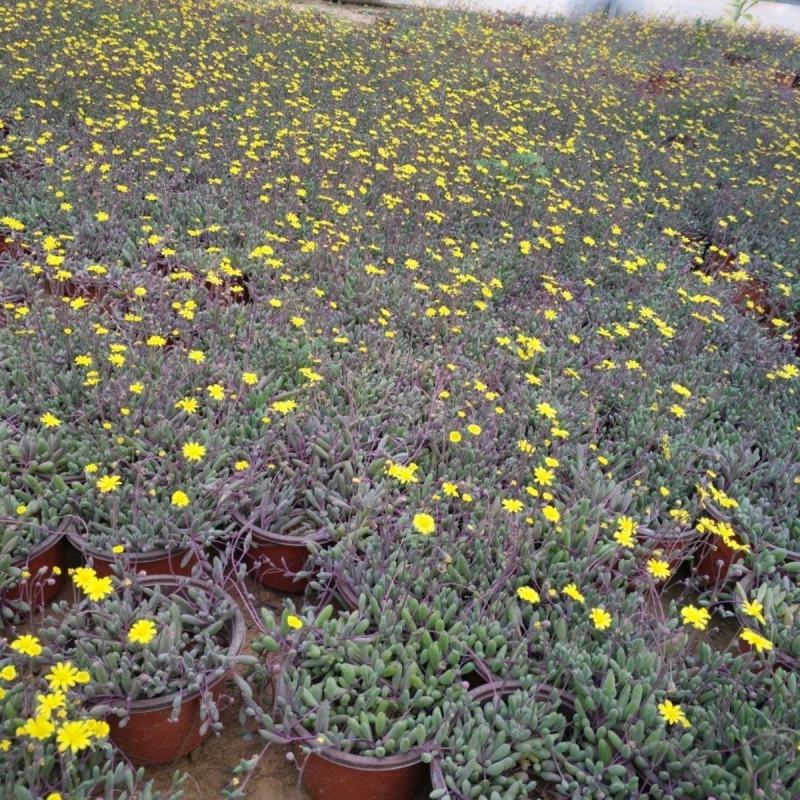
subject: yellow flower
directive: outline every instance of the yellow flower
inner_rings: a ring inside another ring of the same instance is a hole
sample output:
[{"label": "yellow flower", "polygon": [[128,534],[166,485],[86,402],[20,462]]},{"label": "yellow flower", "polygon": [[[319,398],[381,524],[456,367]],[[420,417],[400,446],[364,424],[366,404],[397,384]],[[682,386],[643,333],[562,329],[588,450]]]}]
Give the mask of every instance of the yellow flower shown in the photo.
[{"label": "yellow flower", "polygon": [[547,403],[539,403],[536,407],[537,412],[544,417],[551,420],[555,419],[557,415],[556,409]]},{"label": "yellow flower", "polygon": [[636,522],[632,518],[625,516],[621,516],[617,523],[617,529],[614,535],[614,539],[620,546],[631,549],[633,548],[635,543],[634,536],[637,526]]},{"label": "yellow flower", "polygon": [[530,603],[535,604],[540,602],[540,597],[537,591],[528,585],[517,588],[517,595],[522,600]]},{"label": "yellow flower", "polygon": [[456,430],[452,430],[449,434],[449,441],[452,443],[457,443],[461,442],[462,438],[462,434]]},{"label": "yellow flower", "polygon": [[297,405],[296,401],[289,399],[290,400],[276,401],[271,404],[270,408],[275,411],[284,415],[295,409]]},{"label": "yellow flower", "polygon": [[302,619],[295,615],[291,614],[287,616],[287,625],[291,628],[297,630],[302,628],[304,623],[303,623]]},{"label": "yellow flower", "polygon": [[386,473],[391,477],[395,479],[404,485],[411,483],[417,483],[418,479],[415,473],[418,469],[418,465],[414,463],[406,465],[397,464],[392,462],[388,462],[385,468]]},{"label": "yellow flower", "polygon": [[205,360],[205,354],[201,351],[193,349],[189,351],[188,356],[189,360],[195,363],[203,363]]},{"label": "yellow flower", "polygon": [[153,639],[156,634],[157,630],[155,623],[151,620],[147,619],[142,619],[136,621],[131,627],[128,633],[128,642],[136,644],[146,645]]},{"label": "yellow flower", "polygon": [[471,435],[476,436],[480,435],[482,429],[480,425],[475,424],[471,424],[467,426],[467,430]]},{"label": "yellow flower", "polygon": [[28,719],[22,727],[17,730],[17,734],[26,735],[41,741],[48,739],[52,736],[55,731],[55,725],[48,716],[40,714],[33,718]]},{"label": "yellow flower", "polygon": [[669,578],[671,574],[671,570],[668,562],[660,559],[652,558],[647,562],[647,569],[651,576],[659,580],[663,580]]},{"label": "yellow flower", "polygon": [[554,480],[554,474],[553,470],[542,467],[536,467],[534,470],[534,477],[537,484],[544,486],[551,486]]},{"label": "yellow flower", "polygon": [[670,700],[666,700],[658,705],[658,709],[659,713],[668,725],[680,724],[685,728],[689,728],[691,725],[679,704],[673,704]]},{"label": "yellow flower", "polygon": [[86,726],[88,734],[90,737],[98,739],[107,737],[110,733],[110,726],[105,721],[92,718],[88,718],[83,720]]},{"label": "yellow flower", "polygon": [[198,399],[191,397],[185,397],[175,403],[175,408],[182,410],[188,414],[195,414],[199,406]]},{"label": "yellow flower", "polygon": [[124,545],[118,544],[119,545],[114,545],[111,549],[113,554],[122,554],[125,550],[125,549]]},{"label": "yellow flower", "polygon": [[36,657],[42,653],[42,647],[37,637],[26,634],[15,639],[10,645],[11,649],[19,653],[32,657]]},{"label": "yellow flower", "polygon": [[59,729],[57,736],[58,748],[59,752],[71,751],[72,753],[76,753],[90,746],[91,744],[90,726],[87,725],[85,720],[77,720],[64,722]]},{"label": "yellow flower", "polygon": [[747,601],[742,604],[742,609],[745,614],[754,618],[762,624],[767,623],[763,614],[763,604],[756,600],[751,601]]},{"label": "yellow flower", "polygon": [[612,622],[611,614],[601,607],[593,607],[590,611],[590,618],[595,628],[599,630],[604,630],[610,627]]},{"label": "yellow flower", "polygon": [[220,384],[212,384],[207,387],[207,391],[210,397],[216,401],[220,401],[224,400],[225,395],[225,391],[224,387]]},{"label": "yellow flower", "polygon": [[171,504],[175,506],[180,508],[184,507],[188,505],[190,501],[188,495],[181,490],[177,490],[172,493],[171,499]]},{"label": "yellow flower", "polygon": [[60,426],[61,422],[56,416],[49,412],[46,412],[40,416],[40,420],[46,428],[51,428]]},{"label": "yellow flower", "polygon": [[99,478],[96,483],[98,490],[102,493],[110,493],[116,490],[121,485],[121,477],[116,475],[107,475]]},{"label": "yellow flower", "polygon": [[4,667],[0,670],[0,679],[6,681],[10,681],[15,679],[17,675],[17,671],[14,665],[9,664]]},{"label": "yellow flower", "polygon": [[502,506],[507,512],[512,513],[519,513],[523,509],[524,505],[520,500],[516,499],[512,499],[506,498],[501,501]]},{"label": "yellow flower", "polygon": [[112,578],[109,576],[101,578],[96,577],[88,581],[84,587],[81,587],[87,595],[92,601],[98,601],[103,599],[113,592]]},{"label": "yellow flower", "polygon": [[740,634],[739,638],[752,646],[760,653],[774,649],[773,643],[755,631],[749,628],[745,628]]},{"label": "yellow flower", "polygon": [[681,610],[681,614],[684,625],[690,625],[699,630],[705,630],[710,620],[710,613],[704,608],[698,608],[692,605],[686,605]]},{"label": "yellow flower", "polygon": [[247,460],[237,460],[234,465],[234,469],[237,471],[243,471],[249,468],[250,464]]},{"label": "yellow flower", "polygon": [[47,716],[49,718],[52,714],[52,712],[65,707],[66,703],[66,695],[61,691],[57,691],[47,694],[38,694],[36,698],[37,704],[37,710],[39,714]]},{"label": "yellow flower", "polygon": [[542,508],[542,513],[546,520],[552,523],[557,523],[560,519],[560,513],[553,505],[547,505]]},{"label": "yellow flower", "polygon": [[581,592],[578,589],[576,583],[571,583],[563,588],[562,592],[573,599],[582,604],[585,602],[585,599]]},{"label": "yellow flower", "polygon": [[188,461],[192,462],[199,461],[206,455],[207,451],[206,447],[202,444],[197,442],[189,441],[182,446],[182,454]]},{"label": "yellow flower", "polygon": [[415,531],[423,535],[428,535],[434,532],[435,528],[435,522],[432,516],[426,513],[418,513],[413,517],[412,525]]},{"label": "yellow flower", "polygon": [[59,662],[52,666],[50,670],[45,677],[52,690],[61,691],[67,690],[77,685],[88,682],[88,674],[85,681],[82,678],[82,674],[70,661]]}]

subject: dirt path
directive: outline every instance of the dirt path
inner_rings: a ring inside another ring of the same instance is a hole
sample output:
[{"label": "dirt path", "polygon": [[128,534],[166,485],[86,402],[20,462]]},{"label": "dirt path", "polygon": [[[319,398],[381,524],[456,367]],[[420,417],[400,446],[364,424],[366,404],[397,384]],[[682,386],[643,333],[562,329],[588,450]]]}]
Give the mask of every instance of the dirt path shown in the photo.
[{"label": "dirt path", "polygon": [[368,26],[381,16],[381,9],[364,6],[354,6],[320,0],[292,0],[288,6],[297,13],[306,13],[321,14],[338,23],[355,26]]}]

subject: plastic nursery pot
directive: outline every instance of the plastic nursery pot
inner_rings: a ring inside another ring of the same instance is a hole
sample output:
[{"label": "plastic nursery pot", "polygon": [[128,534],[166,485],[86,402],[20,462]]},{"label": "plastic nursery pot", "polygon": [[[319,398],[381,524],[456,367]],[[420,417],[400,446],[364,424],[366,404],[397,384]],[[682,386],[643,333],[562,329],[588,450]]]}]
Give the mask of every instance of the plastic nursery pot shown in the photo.
[{"label": "plastic nursery pot", "polygon": [[741,560],[743,553],[728,546],[720,536],[706,537],[695,553],[695,571],[713,585],[720,584],[726,580],[732,564]]},{"label": "plastic nursery pot", "polygon": [[[332,747],[317,749],[310,753],[303,752],[302,745],[296,741],[293,747],[295,759],[300,769],[304,786],[315,800],[410,800],[416,800],[429,772],[428,766],[421,761],[419,753],[413,752],[388,756],[381,758],[344,752]],[[294,729],[296,737],[313,744],[313,735],[298,724]],[[284,681],[279,674],[276,684],[277,693],[287,699],[288,694]]]},{"label": "plastic nursery pot", "polygon": [[194,567],[198,562],[197,555],[189,548],[181,548],[170,550],[154,550],[143,553],[133,553],[126,551],[119,555],[93,548],[79,534],[71,533],[67,535],[71,543],[82,555],[85,561],[90,564],[100,578],[113,574],[113,566],[124,562],[134,573],[143,573],[149,576],[191,576]]},{"label": "plastic nursery pot", "polygon": [[[64,570],[65,548],[64,536],[60,530],[49,536],[27,555],[13,561],[13,566],[27,571],[31,577],[21,579],[17,585],[3,592],[7,601],[23,600],[33,606],[40,606],[49,602],[60,592],[65,580]],[[57,566],[58,574],[53,572]]]},{"label": "plastic nursery pot", "polygon": [[[494,698],[502,698],[521,688],[522,684],[517,681],[495,681],[471,690],[469,694],[471,699],[476,703],[484,703]],[[440,758],[434,757],[430,765],[430,778],[433,790],[443,790],[449,794],[450,790],[445,779]],[[574,706],[570,698],[563,692],[559,692],[563,708],[571,718],[574,711]],[[549,699],[551,692],[551,686],[543,684],[535,688],[536,698]]]},{"label": "plastic nursery pot", "polygon": [[660,550],[673,572],[678,568],[691,552],[693,547],[698,543],[698,534],[692,530],[673,534],[663,533],[658,534],[640,531],[638,535],[639,541],[653,550]]},{"label": "plastic nursery pot", "polygon": [[[196,749],[211,732],[201,733],[201,694],[198,689],[185,694],[182,698],[176,721],[171,721],[176,693],[156,698],[147,698],[121,702],[117,706],[128,710],[127,724],[121,728],[119,716],[112,715],[107,718],[112,742],[136,765],[153,765],[170,763]],[[228,657],[233,658],[239,654],[243,646],[245,630],[244,618],[238,608],[234,604],[235,614],[223,630],[226,638]],[[176,593],[189,584],[206,591],[204,584],[194,580],[177,581],[170,577],[163,576],[145,579],[140,583],[144,586],[159,586],[165,589],[174,588]],[[216,703],[221,694],[225,683],[231,672],[230,668],[212,676],[207,685],[207,689]]]},{"label": "plastic nursery pot", "polygon": [[251,537],[252,541],[246,555],[246,561],[254,577],[263,585],[274,590],[291,593],[303,593],[309,580],[296,577],[304,569],[309,557],[308,544],[314,542],[322,544],[328,541],[329,537],[323,532],[301,537],[296,537],[274,534],[255,525],[240,515],[234,513],[234,518]]}]

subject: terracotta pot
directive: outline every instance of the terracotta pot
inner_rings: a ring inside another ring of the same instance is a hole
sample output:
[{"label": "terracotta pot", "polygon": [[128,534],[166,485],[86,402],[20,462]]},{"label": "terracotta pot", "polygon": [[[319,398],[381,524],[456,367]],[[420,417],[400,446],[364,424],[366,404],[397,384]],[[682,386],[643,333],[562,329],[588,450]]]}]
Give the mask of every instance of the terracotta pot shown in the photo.
[{"label": "terracotta pot", "polygon": [[[119,716],[113,715],[106,718],[111,729],[110,737],[114,744],[137,765],[147,765],[171,763],[197,748],[210,733],[201,734],[201,691],[195,690],[184,694],[176,722],[170,721],[175,694],[154,698],[121,701],[116,705],[128,711],[127,724],[121,728]],[[239,654],[243,646],[245,630],[244,620],[238,608],[234,604],[235,614],[225,629],[228,645],[227,655],[232,658]],[[173,587],[176,592],[190,584],[206,591],[208,587],[195,580],[177,582],[172,577],[162,576],[142,580],[140,585],[149,586]],[[221,670],[208,681],[208,689],[215,702],[219,697],[232,670]]]},{"label": "terracotta pot", "polygon": [[80,551],[86,561],[96,572],[100,578],[113,574],[113,566],[120,563],[124,564],[132,571],[150,576],[169,575],[189,577],[198,561],[196,554],[188,548],[169,550],[154,550],[143,553],[125,552],[119,555],[96,549],[90,545],[80,536],[71,532],[68,537],[72,545]]},{"label": "terracotta pot", "polygon": [[671,571],[675,571],[687,557],[699,539],[698,534],[692,530],[669,535],[665,533],[658,534],[640,531],[638,535],[640,542],[653,550],[661,550],[664,559],[668,561]]},{"label": "terracotta pot", "polygon": [[332,748],[327,748],[308,754],[302,752],[300,745],[295,744],[294,749],[296,760],[301,769],[303,784],[315,800],[412,800],[416,800],[428,774],[428,768],[420,759],[419,754],[413,752],[378,758],[341,752]]},{"label": "terracotta pot", "polygon": [[[343,752],[331,747],[318,749],[310,753],[302,752],[302,740],[312,743],[313,735],[297,723],[294,728],[296,740],[293,748],[304,786],[315,800],[410,800],[416,800],[429,772],[428,767],[422,763],[418,752],[392,755],[380,758]],[[289,696],[281,674],[279,674],[275,686],[276,693],[288,701]]]},{"label": "terracotta pot", "polygon": [[303,593],[308,583],[308,579],[298,579],[297,574],[304,570],[309,557],[308,544],[314,542],[322,544],[330,539],[324,532],[302,537],[296,537],[274,534],[255,525],[242,516],[234,513],[235,519],[252,538],[252,543],[246,554],[246,560],[255,578],[263,585],[274,590],[293,593]]},{"label": "terracotta pot", "polygon": [[720,536],[713,536],[705,538],[700,546],[695,552],[695,572],[714,585],[723,583],[727,578],[731,565],[741,560],[743,555],[743,551],[731,549]]},{"label": "terracotta pot", "polygon": [[[62,589],[65,579],[64,561],[65,555],[65,546],[63,532],[57,531],[49,536],[26,556],[16,559],[12,562],[14,567],[27,570],[30,574],[29,578],[24,578],[15,586],[3,592],[7,601],[23,600],[33,606],[41,606],[51,601]],[[54,574],[53,567],[58,567],[61,574]]]}]

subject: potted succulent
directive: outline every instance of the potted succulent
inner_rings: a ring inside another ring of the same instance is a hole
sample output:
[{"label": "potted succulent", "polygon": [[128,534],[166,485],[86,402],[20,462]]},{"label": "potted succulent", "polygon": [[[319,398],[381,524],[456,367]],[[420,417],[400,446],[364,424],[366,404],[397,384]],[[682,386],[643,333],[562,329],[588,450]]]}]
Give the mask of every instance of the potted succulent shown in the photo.
[{"label": "potted succulent", "polygon": [[0,659],[0,738],[3,768],[0,772],[0,795],[22,799],[66,797],[76,800],[94,800],[100,797],[110,800],[179,800],[181,793],[178,785],[168,794],[156,790],[152,783],[144,780],[144,770],[134,770],[110,743],[108,724],[87,712],[83,704],[83,689],[92,678],[76,670],[47,668],[38,655],[42,648],[37,637],[26,635],[12,640],[8,649]]},{"label": "potted succulent", "polygon": [[70,541],[101,576],[111,574],[115,565],[150,575],[191,575],[204,557],[205,547],[215,540],[219,532],[214,491],[215,480],[210,467],[201,467],[196,474],[188,474],[179,462],[144,458],[118,473],[88,475],[82,483],[74,487],[74,511],[68,536]]},{"label": "potted succulent", "polygon": [[[273,624],[273,632],[292,630],[293,635],[284,643],[288,649],[276,682],[276,700],[273,718],[266,718],[261,734],[270,739],[292,744],[303,782],[315,800],[343,800],[355,792],[366,800],[412,800],[426,780],[431,741],[456,701],[466,693],[459,669],[461,655],[456,636],[447,632],[441,619],[432,618],[430,627],[417,625],[410,614],[386,615],[377,633],[367,634],[369,622],[355,613],[333,616],[333,608],[327,605],[317,614],[303,618],[285,611],[281,622]],[[276,637],[269,635],[268,645],[274,648]]]},{"label": "potted succulent", "polygon": [[225,592],[190,579],[164,576],[125,581],[114,590],[112,577],[100,577],[90,567],[75,570],[75,581],[88,595],[77,607],[61,606],[56,609],[62,618],[50,620],[42,635],[54,650],[67,656],[77,669],[88,670],[93,680],[83,691],[96,716],[108,719],[111,740],[133,761],[144,764],[168,763],[196,748],[211,731],[220,727],[217,703],[234,663],[239,659],[244,637],[244,622],[238,607]]},{"label": "potted succulent", "polygon": [[19,581],[3,591],[7,601],[23,601],[32,606],[45,604],[58,594],[63,584],[64,546],[64,521],[69,512],[67,479],[69,468],[67,449],[60,436],[29,433],[17,438],[8,426],[0,424],[0,461],[4,466],[0,479],[0,524],[14,536],[15,544],[12,553],[13,566],[19,570]]},{"label": "potted succulent", "polygon": [[544,775],[553,776],[557,767],[553,755],[553,747],[564,738],[567,722],[561,707],[561,697],[545,687],[524,688],[519,682],[491,683],[471,691],[462,708],[446,721],[436,738],[436,743],[440,746],[431,763],[432,800],[459,800],[478,797],[522,798],[535,796]]},{"label": "potted succulent", "polygon": [[305,569],[311,551],[348,535],[363,536],[375,530],[376,518],[384,506],[384,489],[367,475],[364,458],[354,450],[353,443],[345,429],[335,434],[326,431],[322,424],[312,419],[304,422],[302,428],[292,423],[287,424],[285,440],[276,440],[260,468],[250,470],[240,481],[232,481],[226,489],[224,499],[231,509],[231,530],[242,537],[246,548],[246,556],[256,578],[264,585],[280,591],[303,592],[308,579],[300,575]]}]

